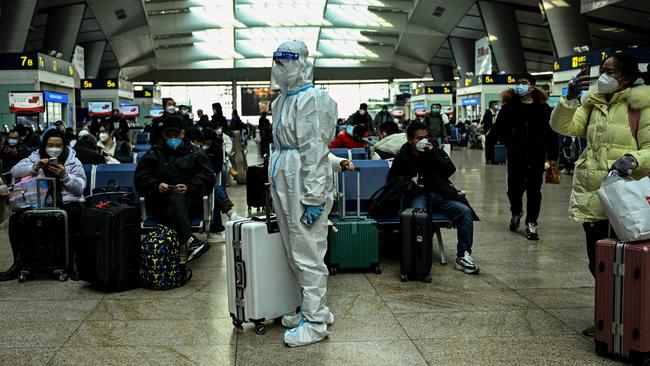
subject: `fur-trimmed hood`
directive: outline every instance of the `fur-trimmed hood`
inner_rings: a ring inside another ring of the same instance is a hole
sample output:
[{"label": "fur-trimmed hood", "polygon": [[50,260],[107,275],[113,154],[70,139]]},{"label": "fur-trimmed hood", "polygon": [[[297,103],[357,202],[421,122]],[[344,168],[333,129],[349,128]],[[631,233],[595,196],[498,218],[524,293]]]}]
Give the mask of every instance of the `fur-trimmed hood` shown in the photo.
[{"label": "fur-trimmed hood", "polygon": [[[515,93],[514,88],[508,88],[502,92],[501,97],[501,103],[505,104],[511,101],[519,98]],[[539,100],[541,104],[542,103],[546,103],[549,98],[548,93],[541,89],[537,87],[535,87],[532,93],[534,98]]]}]

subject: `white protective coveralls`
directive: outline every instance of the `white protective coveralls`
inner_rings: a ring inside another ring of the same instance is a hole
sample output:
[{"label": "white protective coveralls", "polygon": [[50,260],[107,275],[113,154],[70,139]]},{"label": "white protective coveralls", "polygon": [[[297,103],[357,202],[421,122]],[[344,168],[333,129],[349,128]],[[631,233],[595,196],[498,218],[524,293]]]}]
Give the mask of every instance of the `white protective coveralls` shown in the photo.
[{"label": "white protective coveralls", "polygon": [[[327,326],[335,319],[325,304],[328,270],[324,262],[327,247],[328,221],[327,216],[333,206],[333,162],[329,157],[328,143],[334,138],[337,105],[325,92],[312,86],[313,66],[307,59],[308,49],[302,41],[289,41],[280,45],[274,56],[271,85],[279,87],[281,92],[271,106],[274,120],[273,138],[276,148],[270,159],[270,180],[274,208],[289,262],[302,290],[301,313],[285,316],[282,324],[292,328],[285,331],[284,340],[288,346],[299,346],[321,341],[328,336]],[[316,206],[324,204],[322,215],[309,227],[301,222],[301,217],[305,211],[304,205]]]}]

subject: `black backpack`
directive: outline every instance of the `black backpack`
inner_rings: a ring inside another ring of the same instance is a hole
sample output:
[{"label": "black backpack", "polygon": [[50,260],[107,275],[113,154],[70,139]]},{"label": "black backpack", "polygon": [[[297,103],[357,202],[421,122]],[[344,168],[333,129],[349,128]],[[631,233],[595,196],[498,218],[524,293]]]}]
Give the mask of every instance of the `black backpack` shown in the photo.
[{"label": "black backpack", "polygon": [[374,193],[370,199],[370,205],[368,210],[371,217],[378,218],[392,217],[398,215],[401,211],[404,202],[415,197],[410,188],[412,183],[410,178],[405,176],[399,176],[390,180],[381,188]]}]

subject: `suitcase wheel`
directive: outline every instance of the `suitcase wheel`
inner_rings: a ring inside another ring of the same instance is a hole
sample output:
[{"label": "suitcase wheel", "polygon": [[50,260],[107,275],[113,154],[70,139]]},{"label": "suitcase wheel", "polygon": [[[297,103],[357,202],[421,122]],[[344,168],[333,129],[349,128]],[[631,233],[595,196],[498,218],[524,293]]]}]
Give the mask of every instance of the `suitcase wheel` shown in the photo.
[{"label": "suitcase wheel", "polygon": [[375,274],[379,275],[380,273],[381,275],[381,268],[379,264],[375,264],[377,265],[374,265],[373,269]]},{"label": "suitcase wheel", "polygon": [[400,280],[401,282],[405,282],[408,281],[408,276],[404,274],[401,274],[400,276]]},{"label": "suitcase wheel", "polygon": [[258,323],[256,324],[255,325],[255,333],[261,335],[265,333],[265,325],[262,323]]},{"label": "suitcase wheel", "polygon": [[337,267],[330,267],[329,270],[329,275],[333,276],[337,274],[338,272],[338,271]]},{"label": "suitcase wheel", "polygon": [[232,319],[232,323],[235,328],[239,328],[239,329],[243,328],[242,325],[242,321],[238,320],[236,316],[232,313],[230,315]]},{"label": "suitcase wheel", "polygon": [[21,272],[18,276],[18,280],[21,284],[22,283],[26,282],[27,278],[27,275],[25,273]]},{"label": "suitcase wheel", "polygon": [[58,274],[58,278],[60,282],[66,282],[68,280],[68,276],[65,272]]}]

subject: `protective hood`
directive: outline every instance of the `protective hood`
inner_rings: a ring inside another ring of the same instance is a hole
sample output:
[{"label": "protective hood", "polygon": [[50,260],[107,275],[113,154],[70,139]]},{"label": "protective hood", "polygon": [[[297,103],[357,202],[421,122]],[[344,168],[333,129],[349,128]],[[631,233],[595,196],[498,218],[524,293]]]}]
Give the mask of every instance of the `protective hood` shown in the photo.
[{"label": "protective hood", "polygon": [[273,56],[273,63],[271,81],[271,88],[275,90],[282,90],[283,94],[289,91],[294,91],[312,83],[313,77],[313,66],[308,59],[308,51],[304,42],[297,40],[293,40],[281,44]]}]

